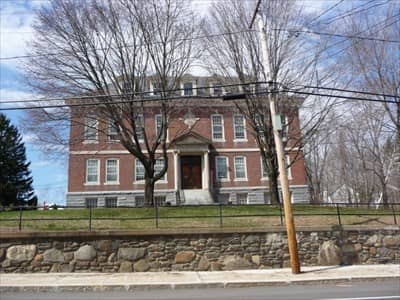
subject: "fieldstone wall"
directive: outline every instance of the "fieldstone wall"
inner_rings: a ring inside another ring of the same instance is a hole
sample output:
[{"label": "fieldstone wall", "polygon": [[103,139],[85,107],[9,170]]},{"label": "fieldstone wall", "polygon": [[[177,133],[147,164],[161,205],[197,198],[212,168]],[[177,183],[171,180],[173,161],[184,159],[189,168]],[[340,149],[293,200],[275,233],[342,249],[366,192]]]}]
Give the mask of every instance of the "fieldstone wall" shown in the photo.
[{"label": "fieldstone wall", "polygon": [[[289,267],[289,256],[286,235],[283,230],[275,232],[218,232],[162,234],[154,233],[146,235],[120,234],[104,236],[97,234],[76,235],[66,234],[54,234],[50,237],[34,234],[30,237],[26,233],[23,238],[13,237],[2,238],[0,245],[0,273],[17,272],[131,272],[164,271],[204,271],[277,268]],[[400,263],[400,226],[390,228],[353,230],[340,229],[320,230],[298,230],[299,256],[302,265],[374,264],[391,263]]]}]

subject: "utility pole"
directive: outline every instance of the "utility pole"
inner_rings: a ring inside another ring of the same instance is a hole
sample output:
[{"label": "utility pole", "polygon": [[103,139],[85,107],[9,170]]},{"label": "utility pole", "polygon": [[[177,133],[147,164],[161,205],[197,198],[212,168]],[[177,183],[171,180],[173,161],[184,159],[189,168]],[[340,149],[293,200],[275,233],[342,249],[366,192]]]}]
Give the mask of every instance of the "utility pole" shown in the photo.
[{"label": "utility pole", "polygon": [[[276,119],[275,92],[273,89],[274,83],[268,85],[268,98],[270,105],[270,116],[272,121],[274,140],[276,148],[278,161],[280,181],[283,197],[285,220],[287,232],[290,258],[292,273],[295,274],[300,274],[300,265],[298,255],[298,251],[294,221],[292,211],[291,200],[286,165],[283,143],[279,132],[277,128]],[[271,80],[269,76],[269,59],[268,55],[266,34],[262,17],[257,13],[262,0],[258,0],[254,14],[249,27],[251,28],[255,19],[258,18],[258,25],[261,42],[264,71],[267,82]]]}]

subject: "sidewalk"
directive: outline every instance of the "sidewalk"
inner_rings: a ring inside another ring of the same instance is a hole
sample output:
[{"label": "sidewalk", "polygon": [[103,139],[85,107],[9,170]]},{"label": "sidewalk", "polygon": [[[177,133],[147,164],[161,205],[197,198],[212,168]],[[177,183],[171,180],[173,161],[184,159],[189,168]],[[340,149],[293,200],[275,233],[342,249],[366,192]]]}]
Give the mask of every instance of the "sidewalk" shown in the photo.
[{"label": "sidewalk", "polygon": [[308,267],[302,267],[302,273],[294,276],[289,269],[248,270],[238,271],[198,272],[161,272],[131,273],[60,273],[0,274],[0,292],[27,291],[93,291],[126,290],[158,288],[170,289],[181,288],[220,287],[244,287],[274,285],[340,283],[340,282],[394,279],[398,278],[400,283],[400,265],[356,265],[352,266]]}]

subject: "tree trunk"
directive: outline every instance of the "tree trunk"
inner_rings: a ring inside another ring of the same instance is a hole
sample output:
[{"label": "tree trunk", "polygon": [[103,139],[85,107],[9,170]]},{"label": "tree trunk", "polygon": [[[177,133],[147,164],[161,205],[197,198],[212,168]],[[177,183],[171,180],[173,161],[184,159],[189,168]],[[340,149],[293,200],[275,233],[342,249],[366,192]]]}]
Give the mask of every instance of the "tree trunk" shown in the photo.
[{"label": "tree trunk", "polygon": [[149,207],[154,205],[154,188],[155,184],[154,179],[146,177],[145,180],[145,187],[144,202],[144,206]]}]

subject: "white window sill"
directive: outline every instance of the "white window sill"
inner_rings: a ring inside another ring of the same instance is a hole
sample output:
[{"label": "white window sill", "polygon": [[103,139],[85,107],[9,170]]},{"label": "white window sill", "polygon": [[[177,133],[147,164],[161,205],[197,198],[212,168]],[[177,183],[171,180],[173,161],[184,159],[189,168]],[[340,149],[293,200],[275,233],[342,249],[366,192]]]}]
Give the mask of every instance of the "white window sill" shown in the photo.
[{"label": "white window sill", "polygon": [[213,142],[226,142],[226,140],[224,139],[212,139]]},{"label": "white window sill", "polygon": [[269,178],[267,177],[261,177],[261,179],[259,180],[264,181],[269,181]]},{"label": "white window sill", "polygon": [[249,180],[246,178],[235,178],[234,181],[237,182],[245,182]]},{"label": "white window sill", "polygon": [[134,181],[133,184],[145,184],[145,180],[136,180],[138,181]]},{"label": "white window sill", "polygon": [[96,186],[101,184],[98,182],[85,182],[84,185],[87,186]]},{"label": "white window sill", "polygon": [[87,140],[83,141],[83,144],[98,144],[99,143],[98,140]]},{"label": "white window sill", "polygon": [[105,182],[104,185],[119,185],[120,184],[119,180],[118,182]]},{"label": "white window sill", "polygon": [[234,139],[233,142],[241,143],[248,142],[248,140],[246,139]]},{"label": "white window sill", "polygon": [[109,140],[106,142],[111,143],[120,143],[120,140]]}]

